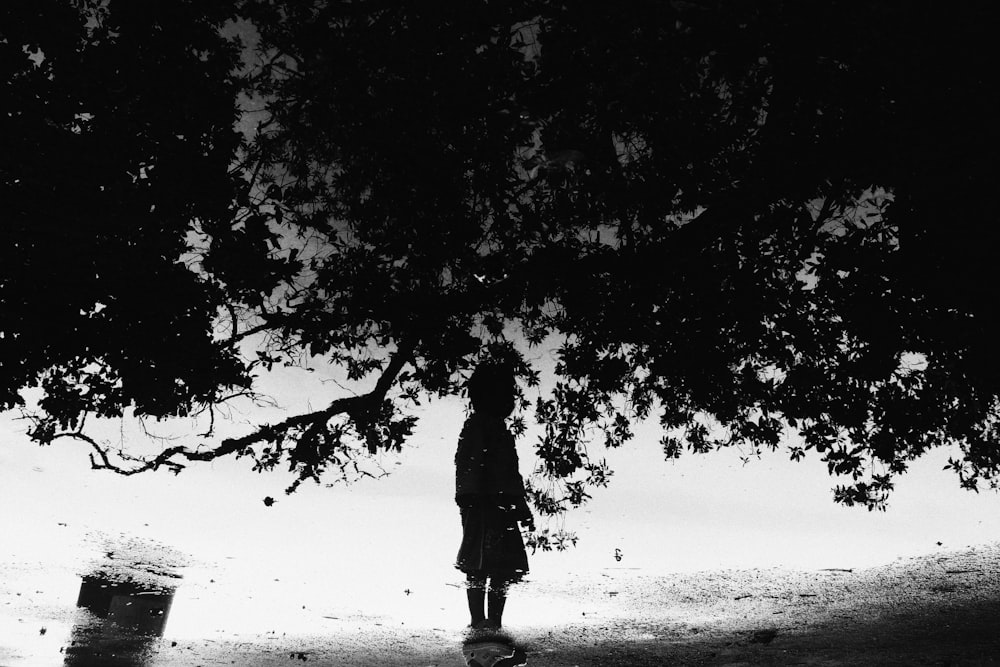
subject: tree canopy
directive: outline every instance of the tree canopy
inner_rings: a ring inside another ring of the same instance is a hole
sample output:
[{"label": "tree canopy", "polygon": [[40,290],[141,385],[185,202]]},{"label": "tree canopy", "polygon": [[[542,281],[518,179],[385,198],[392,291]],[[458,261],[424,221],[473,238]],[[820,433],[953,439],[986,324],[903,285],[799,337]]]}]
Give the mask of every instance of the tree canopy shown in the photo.
[{"label": "tree canopy", "polygon": [[[996,241],[987,167],[998,135],[991,105],[993,3],[818,3],[690,1],[568,4],[543,0],[414,3],[348,2],[37,0],[0,6],[2,260],[0,264],[0,399],[7,410],[24,404],[24,390],[41,386],[30,436],[43,445],[67,436],[89,443],[93,466],[128,474],[231,455],[251,457],[260,470],[287,464],[302,482],[348,466],[367,453],[400,447],[415,426],[407,407],[425,395],[456,395],[478,360],[499,357],[513,363],[527,388],[539,382],[522,346],[559,339],[556,386],[522,409],[542,427],[536,447],[540,471],[558,486],[532,488],[534,503],[545,514],[577,505],[611,473],[583,444],[596,437],[614,448],[630,440],[636,419],[659,417],[666,458],[735,445],[818,457],[850,481],[835,488],[837,501],[880,509],[907,463],[934,447],[956,443],[962,452],[949,463],[969,489],[1000,474],[1000,361],[993,301]],[[369,383],[369,393],[320,397],[327,405],[226,439],[206,434],[200,447],[171,446],[147,458],[116,451],[87,434],[87,418],[188,416],[255,393],[259,372],[306,358],[322,359]]]}]

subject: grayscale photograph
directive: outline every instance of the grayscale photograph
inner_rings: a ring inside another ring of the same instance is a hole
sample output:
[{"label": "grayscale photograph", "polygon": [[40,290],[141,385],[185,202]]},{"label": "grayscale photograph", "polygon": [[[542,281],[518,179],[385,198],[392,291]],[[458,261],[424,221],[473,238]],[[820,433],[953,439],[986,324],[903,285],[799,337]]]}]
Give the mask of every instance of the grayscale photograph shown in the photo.
[{"label": "grayscale photograph", "polygon": [[1000,231],[992,206],[999,144],[997,2],[722,0],[0,0],[0,667],[626,667],[885,666],[969,667],[1000,664]]}]

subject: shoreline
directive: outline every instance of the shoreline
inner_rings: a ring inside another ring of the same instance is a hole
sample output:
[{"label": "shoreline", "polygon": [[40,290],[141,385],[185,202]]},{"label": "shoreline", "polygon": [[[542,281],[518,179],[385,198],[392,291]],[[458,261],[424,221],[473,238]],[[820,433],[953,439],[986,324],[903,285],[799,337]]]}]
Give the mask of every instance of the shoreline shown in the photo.
[{"label": "shoreline", "polygon": [[[885,566],[854,570],[726,570],[664,576],[608,574],[574,581],[538,585],[512,594],[506,630],[528,656],[528,664],[540,667],[663,665],[1000,665],[1000,544],[907,559]],[[315,665],[445,666],[462,664],[461,645],[465,635],[462,628],[427,628],[355,618],[360,629],[305,636],[262,634],[204,639],[172,639],[168,625],[164,638],[131,646],[144,655],[140,664],[130,652],[127,637],[103,637],[104,665],[143,665],[147,667],[183,667],[238,664],[256,667],[303,662]],[[0,667],[23,667],[58,664],[66,658],[66,646],[53,656],[51,640],[47,656],[34,651],[28,636],[46,639],[29,626],[18,645],[8,646],[0,636]],[[578,613],[545,623],[519,624],[518,609],[532,609],[534,617],[546,606],[555,609],[575,608]],[[71,647],[78,658],[67,658],[65,665],[87,664],[79,647]],[[23,614],[24,624],[46,622]],[[121,658],[106,657],[117,650]]]}]

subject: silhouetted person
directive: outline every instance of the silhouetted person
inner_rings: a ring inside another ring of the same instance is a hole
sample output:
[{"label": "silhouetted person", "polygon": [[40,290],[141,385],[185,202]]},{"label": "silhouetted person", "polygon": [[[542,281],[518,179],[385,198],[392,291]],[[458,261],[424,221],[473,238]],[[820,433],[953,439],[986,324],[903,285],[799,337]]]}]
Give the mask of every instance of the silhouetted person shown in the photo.
[{"label": "silhouetted person", "polygon": [[[534,529],[533,518],[527,503],[523,481],[519,471],[513,435],[507,430],[504,419],[513,411],[515,400],[515,378],[510,368],[492,364],[482,364],[475,370],[467,385],[472,409],[460,435],[456,456],[456,502],[460,507],[463,535],[456,566],[467,575],[467,594],[473,629],[500,628],[508,588],[528,571],[527,556],[518,526],[519,520],[530,530]],[[488,590],[488,616],[483,612]]]}]

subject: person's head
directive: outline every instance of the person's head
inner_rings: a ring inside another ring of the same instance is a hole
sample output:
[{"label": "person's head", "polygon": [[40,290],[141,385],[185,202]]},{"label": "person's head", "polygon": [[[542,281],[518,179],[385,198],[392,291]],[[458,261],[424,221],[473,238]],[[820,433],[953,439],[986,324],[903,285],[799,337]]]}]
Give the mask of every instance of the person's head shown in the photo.
[{"label": "person's head", "polygon": [[514,410],[516,390],[514,373],[509,366],[493,362],[484,362],[477,367],[467,383],[468,394],[474,410],[480,413],[487,413],[495,416],[506,417]]}]

